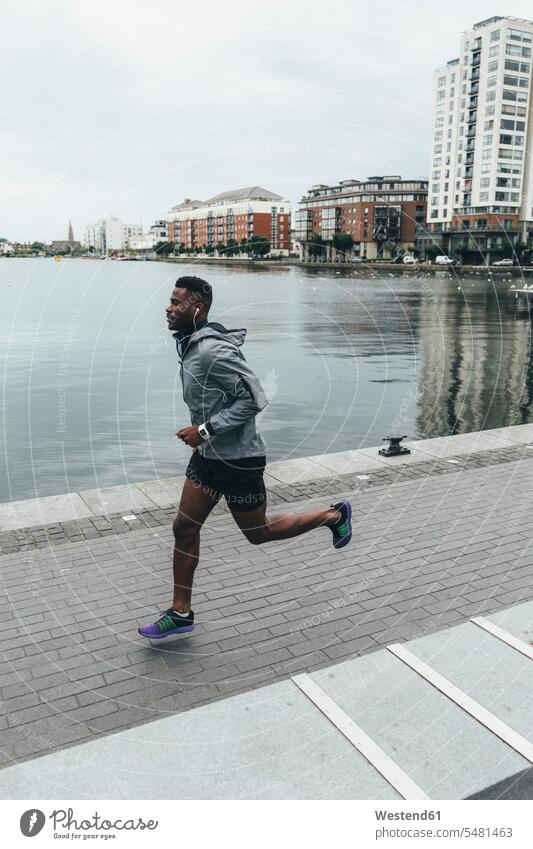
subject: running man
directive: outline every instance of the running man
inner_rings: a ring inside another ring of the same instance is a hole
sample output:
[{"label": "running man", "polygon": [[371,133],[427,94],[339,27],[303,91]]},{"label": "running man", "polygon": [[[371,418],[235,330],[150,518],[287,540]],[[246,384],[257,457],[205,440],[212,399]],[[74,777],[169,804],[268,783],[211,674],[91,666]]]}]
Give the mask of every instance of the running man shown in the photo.
[{"label": "running man", "polygon": [[192,424],[177,431],[176,435],[192,449],[178,512],[173,524],[174,543],[173,560],[174,593],[171,606],[155,623],[141,626],[138,631],[141,636],[156,639],[192,631],[194,627],[194,615],[191,605],[193,578],[199,558],[200,531],[205,521],[223,494],[235,521],[249,542],[254,545],[294,537],[320,527],[327,527],[332,531],[334,548],[341,548],[349,543],[352,535],[350,502],[340,501],[321,511],[272,516],[266,516],[267,500],[263,477],[266,462],[264,441],[256,429],[255,417],[269,403],[259,381],[240,352],[246,335],[246,329],[227,329],[217,322],[207,322],[212,300],[212,287],[205,281],[192,275],[178,278],[166,310],[168,327],[175,339],[179,357],[184,400],[188,407]]}]

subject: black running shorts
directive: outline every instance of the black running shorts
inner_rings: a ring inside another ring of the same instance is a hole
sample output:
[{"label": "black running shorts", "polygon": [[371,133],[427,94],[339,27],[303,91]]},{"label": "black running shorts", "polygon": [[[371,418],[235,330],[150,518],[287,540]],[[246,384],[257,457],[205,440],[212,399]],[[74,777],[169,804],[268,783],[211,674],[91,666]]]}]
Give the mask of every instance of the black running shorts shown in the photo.
[{"label": "black running shorts", "polygon": [[249,512],[259,508],[266,502],[266,492],[263,477],[266,461],[266,456],[258,456],[227,460],[215,460],[203,457],[196,449],[192,455],[185,473],[187,478],[212,492],[213,499],[218,501],[223,494],[226,499],[229,509],[236,512]]}]

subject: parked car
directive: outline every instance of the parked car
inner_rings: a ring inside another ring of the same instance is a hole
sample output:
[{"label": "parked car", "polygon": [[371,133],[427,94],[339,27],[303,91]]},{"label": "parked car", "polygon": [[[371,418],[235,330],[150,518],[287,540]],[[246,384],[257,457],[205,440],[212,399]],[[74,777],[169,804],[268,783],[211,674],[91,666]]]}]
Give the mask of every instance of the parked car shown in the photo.
[{"label": "parked car", "polygon": [[403,264],[415,264],[416,260],[414,256],[410,255],[404,255],[403,258]]},{"label": "parked car", "polygon": [[495,266],[513,266],[513,260],[510,258],[504,258],[491,263],[491,264]]},{"label": "parked car", "polygon": [[435,262],[438,265],[443,265],[447,266],[452,265],[458,265],[457,260],[450,257],[446,255],[441,255],[436,257]]},{"label": "parked car", "polygon": [[351,262],[354,263],[358,264],[359,263],[363,263],[367,260],[366,259],[365,257],[355,256],[356,257],[352,257]]}]

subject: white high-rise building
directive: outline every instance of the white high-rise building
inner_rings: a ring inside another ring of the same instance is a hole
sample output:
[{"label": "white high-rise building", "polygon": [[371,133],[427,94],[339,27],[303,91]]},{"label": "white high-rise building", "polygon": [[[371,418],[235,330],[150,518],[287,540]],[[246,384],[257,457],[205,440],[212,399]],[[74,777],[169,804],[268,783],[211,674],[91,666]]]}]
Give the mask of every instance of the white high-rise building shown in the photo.
[{"label": "white high-rise building", "polygon": [[123,223],[115,216],[111,216],[107,219],[102,219],[94,224],[88,225],[85,231],[84,244],[88,247],[94,247],[98,253],[106,254],[110,251],[118,251],[126,249],[130,247],[130,243],[143,236],[142,225],[127,225]]},{"label": "white high-rise building", "polygon": [[428,222],[429,240],[441,245],[444,251],[467,261],[495,259],[499,256],[512,256],[514,244],[527,244],[533,231],[533,173],[528,155],[533,137],[533,124],[531,120],[533,21],[496,16],[476,24],[461,36],[460,55],[435,71],[434,134],[428,198]]}]

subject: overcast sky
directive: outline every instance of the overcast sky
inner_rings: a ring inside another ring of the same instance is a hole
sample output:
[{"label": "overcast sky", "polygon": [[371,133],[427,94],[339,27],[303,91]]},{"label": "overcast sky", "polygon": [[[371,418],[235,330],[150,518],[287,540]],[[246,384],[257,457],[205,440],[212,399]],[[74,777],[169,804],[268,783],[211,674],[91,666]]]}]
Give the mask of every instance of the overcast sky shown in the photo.
[{"label": "overcast sky", "polygon": [[388,0],[213,0],[100,0],[28,2],[3,3],[0,21],[2,51],[0,236],[18,240],[66,238],[68,219],[72,218],[76,238],[82,237],[85,224],[113,213],[127,222],[149,224],[185,197],[205,198],[228,189],[258,183],[296,202],[310,184],[387,173],[427,177],[433,69],[457,55],[460,32],[478,21],[496,14],[532,17],[531,2],[512,0],[506,3],[456,0]]}]

